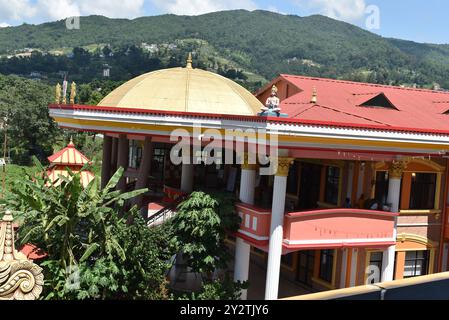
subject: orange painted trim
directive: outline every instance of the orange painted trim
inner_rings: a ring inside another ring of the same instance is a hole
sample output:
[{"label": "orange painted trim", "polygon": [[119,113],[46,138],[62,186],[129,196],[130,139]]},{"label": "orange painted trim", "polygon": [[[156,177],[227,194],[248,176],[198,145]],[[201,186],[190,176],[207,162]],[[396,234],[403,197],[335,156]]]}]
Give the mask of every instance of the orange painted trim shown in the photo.
[{"label": "orange painted trim", "polygon": [[400,210],[408,210],[410,207],[410,198],[412,179],[412,173],[406,171],[403,175],[402,182],[401,199]]},{"label": "orange painted trim", "polygon": [[395,276],[394,280],[399,280],[403,279],[403,278],[405,263],[406,252],[404,251],[399,251],[397,252],[396,253],[396,267]]}]

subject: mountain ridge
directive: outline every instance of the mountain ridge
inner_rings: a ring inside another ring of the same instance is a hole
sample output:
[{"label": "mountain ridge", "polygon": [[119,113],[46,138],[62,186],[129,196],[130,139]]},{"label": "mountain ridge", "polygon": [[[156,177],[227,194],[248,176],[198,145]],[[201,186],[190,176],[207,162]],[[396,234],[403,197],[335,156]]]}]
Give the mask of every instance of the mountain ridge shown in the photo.
[{"label": "mountain ridge", "polygon": [[449,70],[449,45],[429,44],[391,38],[386,38],[345,22],[318,15],[303,17],[292,15],[286,15],[260,10],[251,11],[241,10],[231,10],[195,16],[181,16],[170,14],[129,19],[113,19],[98,15],[81,17],[79,30],[67,30],[64,20],[36,25],[24,25],[0,29],[0,53],[5,53],[26,48],[36,48],[46,50],[57,49],[63,47],[75,47],[103,43],[114,46],[137,45],[144,43],[167,43],[185,39],[199,39],[207,41],[223,56],[237,60],[244,69],[270,79],[281,73],[287,73],[399,85],[400,84],[425,86],[429,87],[436,83],[449,89],[449,80],[445,77]]}]

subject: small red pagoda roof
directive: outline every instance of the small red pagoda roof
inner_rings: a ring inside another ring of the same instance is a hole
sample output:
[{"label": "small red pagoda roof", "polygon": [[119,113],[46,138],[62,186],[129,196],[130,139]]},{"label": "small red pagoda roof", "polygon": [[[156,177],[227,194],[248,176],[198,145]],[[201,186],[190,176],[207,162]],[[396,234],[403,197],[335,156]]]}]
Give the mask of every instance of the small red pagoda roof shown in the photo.
[{"label": "small red pagoda roof", "polygon": [[[69,173],[67,169],[70,169],[74,174],[78,173],[83,166],[91,162],[90,160],[75,148],[75,146],[71,140],[67,147],[47,158],[50,162],[50,166],[46,173],[49,179],[49,185],[56,186],[62,183],[61,176],[66,177],[70,177]],[[91,171],[83,170],[80,175],[82,184],[85,188],[95,177],[95,176]]]},{"label": "small red pagoda roof", "polygon": [[[60,176],[66,177],[70,177],[69,173],[66,169],[60,168],[56,167],[58,168],[52,168],[47,171],[47,175],[49,179],[52,184],[52,186],[57,186],[62,183]],[[82,184],[85,188],[95,177],[95,176],[92,172],[88,171],[82,171],[80,175]],[[71,171],[75,174],[79,172],[78,170],[73,170]]]},{"label": "small red pagoda roof", "polygon": [[52,167],[56,165],[65,165],[70,167],[75,166],[81,166],[81,167],[90,162],[90,160],[79,151],[75,147],[72,141],[70,141],[66,148],[65,148],[49,157],[47,158],[50,162],[50,166]]},{"label": "small red pagoda roof", "polygon": [[25,244],[20,250],[20,252],[24,254],[28,259],[33,261],[40,260],[41,260],[47,257],[47,253],[46,253],[34,245],[32,244]]}]

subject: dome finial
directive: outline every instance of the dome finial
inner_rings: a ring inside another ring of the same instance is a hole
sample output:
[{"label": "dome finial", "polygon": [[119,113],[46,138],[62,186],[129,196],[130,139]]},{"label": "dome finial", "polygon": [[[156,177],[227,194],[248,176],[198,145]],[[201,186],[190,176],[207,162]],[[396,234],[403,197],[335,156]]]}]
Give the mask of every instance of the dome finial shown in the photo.
[{"label": "dome finial", "polygon": [[186,68],[190,69],[194,68],[192,66],[192,54],[190,51],[188,56]]},{"label": "dome finial", "polygon": [[73,138],[73,136],[70,137],[70,143],[69,141],[68,147],[74,147]]}]

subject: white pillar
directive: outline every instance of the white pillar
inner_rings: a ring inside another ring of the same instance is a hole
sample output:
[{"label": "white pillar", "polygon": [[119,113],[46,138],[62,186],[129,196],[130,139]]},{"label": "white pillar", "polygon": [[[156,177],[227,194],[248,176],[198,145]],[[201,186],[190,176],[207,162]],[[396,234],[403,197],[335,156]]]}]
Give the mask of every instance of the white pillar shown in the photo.
[{"label": "white pillar", "polygon": [[[239,281],[244,282],[248,280],[249,276],[250,255],[251,247],[249,244],[242,239],[238,238],[236,240],[235,254],[234,277],[235,282]],[[242,165],[240,187],[240,202],[247,204],[254,205],[254,197],[256,178],[256,172],[257,166],[248,164],[247,157],[245,157],[245,163]],[[247,290],[242,290],[241,295],[242,300],[247,300]]]},{"label": "white pillar", "polygon": [[395,252],[395,245],[389,247],[383,252],[382,273],[382,277],[381,281],[384,282],[393,281],[394,277]]},{"label": "white pillar", "polygon": [[399,212],[399,202],[400,198],[401,182],[401,178],[395,177],[390,177],[389,180],[389,188],[387,202],[392,205],[391,210],[391,212]]},{"label": "white pillar", "polygon": [[181,191],[185,192],[186,193],[191,193],[193,190],[194,170],[194,165],[190,163],[186,164],[182,164],[181,185]]},{"label": "white pillar", "polygon": [[[392,162],[389,172],[389,188],[387,200],[388,203],[391,204],[391,212],[399,213],[400,209],[400,196],[402,175],[405,168],[407,164],[404,161]],[[394,275],[395,257],[396,246],[394,244],[387,249],[383,252],[382,275],[381,282],[391,281],[394,279]],[[395,218],[395,222],[393,236],[394,241],[396,241],[397,233],[397,218]]]},{"label": "white pillar", "polygon": [[356,286],[356,281],[358,268],[358,249],[352,249],[351,262],[351,268],[350,277],[349,286],[352,287]]},{"label": "white pillar", "polygon": [[[239,281],[243,282],[248,281],[249,275],[250,256],[251,246],[242,239],[237,237],[236,240],[235,254],[234,269],[234,280],[235,282]],[[242,301],[247,299],[247,289],[241,291],[240,297]]]},{"label": "white pillar", "polygon": [[278,169],[274,180],[273,195],[269,246],[268,261],[265,295],[265,300],[276,300],[278,297],[279,282],[283,235],[283,226],[285,206],[287,179],[290,164],[293,159],[289,158],[278,158]]},{"label": "white pillar", "polygon": [[340,288],[346,288],[346,277],[347,269],[348,251],[349,249],[346,248],[342,250],[342,262],[340,280]]},{"label": "white pillar", "polygon": [[254,198],[256,178],[256,170],[255,168],[249,169],[243,169],[243,167],[241,172],[240,193],[240,201],[247,204],[254,205]]}]

